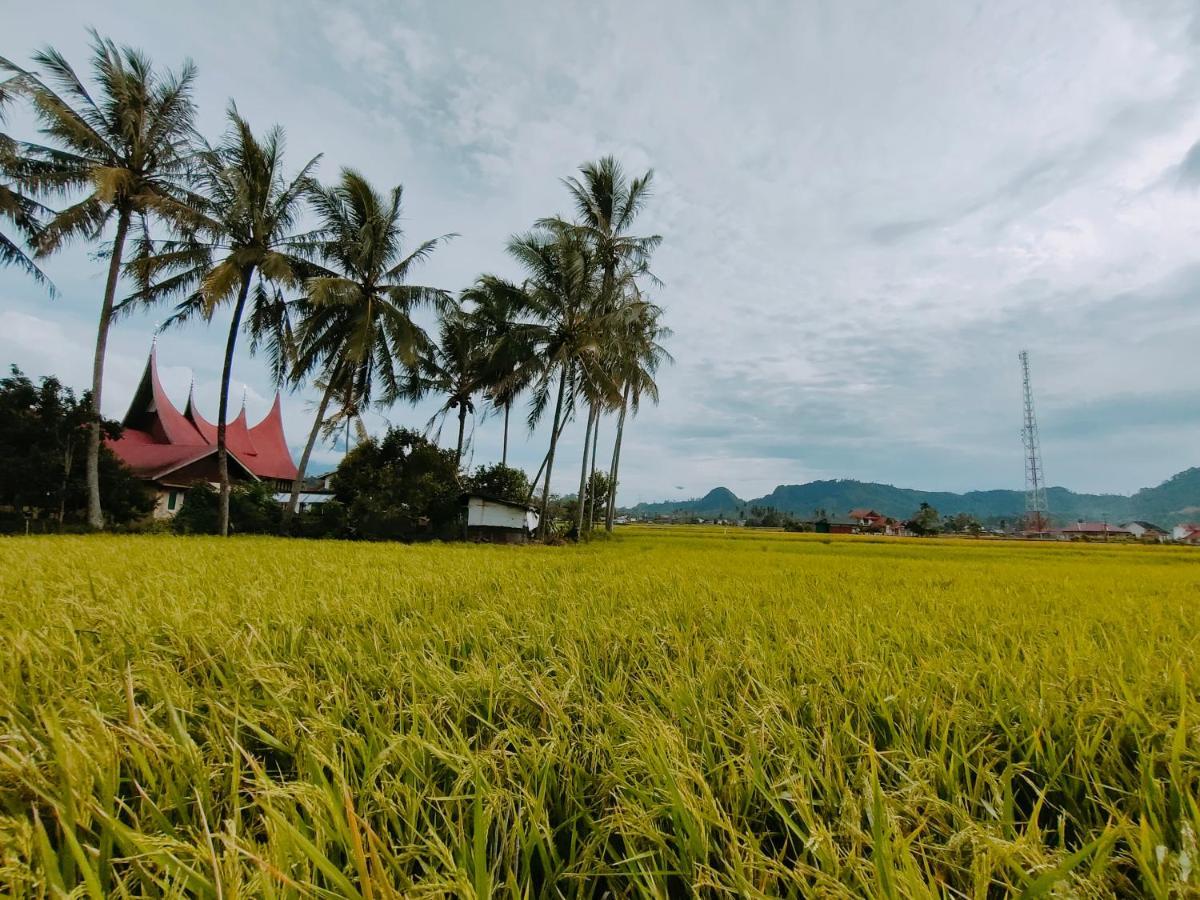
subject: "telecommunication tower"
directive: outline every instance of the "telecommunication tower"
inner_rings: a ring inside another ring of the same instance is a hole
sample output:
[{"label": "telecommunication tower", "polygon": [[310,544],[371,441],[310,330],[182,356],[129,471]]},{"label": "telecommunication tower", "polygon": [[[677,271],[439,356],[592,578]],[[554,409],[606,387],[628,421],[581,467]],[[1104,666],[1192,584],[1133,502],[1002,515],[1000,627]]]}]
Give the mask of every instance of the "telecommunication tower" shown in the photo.
[{"label": "telecommunication tower", "polygon": [[1023,377],[1024,421],[1022,436],[1025,453],[1025,527],[1028,532],[1043,533],[1049,526],[1048,510],[1038,428],[1035,413],[1030,376],[1028,351],[1023,350],[1019,355]]}]

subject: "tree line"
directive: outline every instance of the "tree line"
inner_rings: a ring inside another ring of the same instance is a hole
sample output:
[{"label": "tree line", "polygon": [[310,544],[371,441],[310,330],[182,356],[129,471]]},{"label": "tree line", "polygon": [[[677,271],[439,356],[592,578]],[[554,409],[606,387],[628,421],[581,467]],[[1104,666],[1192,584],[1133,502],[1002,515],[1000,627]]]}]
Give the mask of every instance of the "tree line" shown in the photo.
[{"label": "tree line", "polygon": [[[668,359],[661,309],[645,293],[658,283],[649,266],[661,236],[634,234],[635,221],[651,195],[652,171],[631,178],[613,156],[585,164],[564,182],[574,215],[545,217],[508,241],[507,252],[523,273],[517,280],[486,273],[460,293],[411,282],[417,267],[456,235],[442,235],[411,245],[401,228],[403,187],[380,190],[354,169],[344,167],[331,185],[316,178],[319,155],[291,171],[284,162],[284,132],[278,125],[258,134],[230,101],[225,132],[212,143],[196,130],[195,66],[188,60],[176,71],[160,71],[142,52],[92,33],[90,85],[53,47],[36,52],[28,69],[0,56],[0,124],[13,104],[25,103],[37,125],[36,140],[0,133],[0,264],[17,267],[55,293],[40,262],[74,240],[96,245],[108,264],[96,335],[86,443],[87,519],[92,528],[104,527],[100,482],[105,351],[110,328],[129,310],[165,303],[173,308],[163,328],[227,316],[217,423],[219,533],[229,533],[230,482],[226,438],[233,359],[240,338],[268,359],[274,381],[285,388],[315,385],[320,398],[281,526],[288,530],[317,438],[347,428],[366,410],[440,396],[442,406],[427,427],[456,418],[455,466],[461,465],[467,417],[480,405],[503,418],[502,464],[507,465],[510,416],[524,397],[528,428],[550,418],[548,446],[527,498],[547,510],[559,439],[568,423],[580,417],[586,422],[574,527],[582,536],[599,513],[611,531],[625,418],[647,400],[657,402],[656,372]],[[587,488],[595,476],[601,419],[617,417],[601,510]],[[436,327],[428,330],[419,323],[424,314],[436,314]],[[133,289],[118,297],[122,279]],[[542,536],[551,525],[543,513]]]}]

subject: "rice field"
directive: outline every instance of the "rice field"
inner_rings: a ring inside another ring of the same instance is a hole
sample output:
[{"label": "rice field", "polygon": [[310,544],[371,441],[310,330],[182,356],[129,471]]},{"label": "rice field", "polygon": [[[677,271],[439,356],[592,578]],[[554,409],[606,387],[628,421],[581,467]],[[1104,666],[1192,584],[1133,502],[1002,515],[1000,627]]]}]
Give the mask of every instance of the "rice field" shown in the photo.
[{"label": "rice field", "polygon": [[1200,892],[1200,553],[1168,548],[884,540],[648,527],[581,547],[396,546],[274,540],[110,536],[0,539],[0,894],[15,896],[389,897],[796,896],[810,897],[1195,896]]}]

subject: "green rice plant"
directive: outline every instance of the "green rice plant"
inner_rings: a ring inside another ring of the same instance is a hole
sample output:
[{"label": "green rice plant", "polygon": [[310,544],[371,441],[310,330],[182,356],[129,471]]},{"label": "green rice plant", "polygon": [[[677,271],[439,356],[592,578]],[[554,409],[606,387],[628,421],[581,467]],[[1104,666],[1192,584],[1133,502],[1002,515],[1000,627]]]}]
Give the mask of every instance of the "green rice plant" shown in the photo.
[{"label": "green rice plant", "polygon": [[661,527],[619,530],[616,540],[571,547],[377,544],[143,536],[13,538],[0,541],[0,894],[13,896],[390,897],[802,897],[1193,896],[1200,892],[1200,555],[1185,548],[900,540]]}]

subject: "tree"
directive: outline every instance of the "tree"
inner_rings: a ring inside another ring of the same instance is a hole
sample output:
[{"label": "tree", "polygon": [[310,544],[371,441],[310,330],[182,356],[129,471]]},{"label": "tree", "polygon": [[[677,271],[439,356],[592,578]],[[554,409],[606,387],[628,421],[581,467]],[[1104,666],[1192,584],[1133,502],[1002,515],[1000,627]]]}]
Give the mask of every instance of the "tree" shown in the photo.
[{"label": "tree", "polygon": [[619,273],[623,268],[637,275],[647,272],[651,253],[661,242],[661,236],[636,237],[627,233],[651,194],[652,169],[642,176],[630,180],[615,157],[607,156],[580,167],[581,178],[569,177],[563,180],[575,205],[576,221],[567,221],[559,217],[543,220],[541,224],[558,233],[570,231],[594,247],[601,274],[599,301],[604,308],[612,308],[620,299]]},{"label": "tree", "polygon": [[[649,197],[652,169],[639,178],[629,179],[618,161],[611,155],[581,166],[580,176],[563,179],[575,205],[576,219],[569,222],[560,217],[542,220],[541,225],[558,234],[572,234],[593,248],[601,272],[594,315],[604,317],[616,309],[628,285],[647,272],[652,251],[661,243],[661,236],[637,237],[627,233]],[[594,460],[599,419],[605,409],[620,407],[621,385],[615,387],[616,399],[611,397],[613,366],[606,365],[585,379],[589,409],[580,479],[580,508],[577,514],[577,528],[582,534],[584,521],[584,497],[586,474],[592,467],[589,456]]]},{"label": "tree", "polygon": [[925,536],[937,534],[939,530],[939,516],[938,511],[926,502],[922,502],[917,513],[908,523],[908,528],[919,536]]},{"label": "tree", "polygon": [[[595,507],[606,508],[612,493],[612,484],[608,474],[595,468],[589,477],[586,494],[588,501],[588,516],[589,520],[595,515]],[[590,529],[594,523],[589,521],[586,526]]]},{"label": "tree", "polygon": [[[195,189],[186,202],[170,205],[171,213],[178,224],[179,238],[148,246],[131,265],[141,288],[131,300],[149,302],[183,293],[187,295],[169,322],[176,325],[198,316],[208,321],[224,306],[232,305],[223,363],[217,427],[220,535],[229,534],[230,485],[226,439],[229,388],[237,337],[246,323],[253,339],[252,351],[265,341],[270,351],[277,381],[284,376],[291,351],[287,307],[278,291],[268,290],[268,284],[297,287],[308,272],[305,259],[314,247],[314,235],[292,233],[305,198],[314,188],[311,173],[319,158],[311,159],[291,180],[284,178],[283,132],[277,125],[260,141],[231,103],[228,113],[230,128],[216,148],[206,145],[199,150]],[[248,298],[252,303],[248,319],[245,315]]]},{"label": "tree", "polygon": [[547,511],[556,448],[564,421],[564,404],[574,403],[568,394],[577,388],[580,361],[586,357],[600,355],[603,346],[593,313],[598,282],[596,258],[592,248],[577,234],[566,230],[556,234],[542,228],[510,239],[508,251],[528,271],[525,286],[530,321],[519,329],[518,334],[536,349],[536,367],[532,380],[532,399],[528,421],[532,429],[548,405],[552,391],[555,398],[549,446],[544,464],[545,476],[541,505],[541,533],[544,538],[549,528]]},{"label": "tree", "polygon": [[502,499],[517,503],[526,503],[530,489],[530,482],[524,471],[510,467],[502,463],[498,463],[491,466],[481,466],[469,477],[467,485],[468,489],[488,497]]},{"label": "tree", "polygon": [[312,249],[320,268],[305,284],[305,297],[297,304],[302,318],[297,328],[297,352],[291,375],[294,384],[319,371],[322,395],[300,462],[284,517],[286,531],[294,514],[308,463],[331,400],[336,396],[343,411],[352,416],[373,403],[376,380],[382,384],[381,402],[386,405],[410,394],[417,367],[433,346],[427,334],[411,317],[421,307],[444,308],[451,300],[441,289],[407,284],[410,272],[452,234],[426,241],[405,254],[401,224],[403,187],[397,185],[384,197],[356,171],[344,168],[335,186],[313,188],[310,198],[321,220],[321,234]]},{"label": "tree", "polygon": [[[0,219],[13,227],[17,236],[10,236],[0,230],[0,266],[15,266],[39,283],[47,286],[53,296],[55,289],[30,255],[35,252],[41,229],[39,217],[49,210],[23,192],[18,181],[24,162],[18,142],[6,134],[0,132]],[[14,78],[0,83],[0,124],[4,123],[5,107],[13,99],[13,89],[18,85]]]},{"label": "tree", "polygon": [[357,445],[344,458],[333,478],[335,498],[346,507],[348,531],[352,536],[370,540],[409,540],[453,537],[457,535],[461,511],[457,466],[451,451],[441,449],[414,430],[390,428],[381,439],[368,438]]},{"label": "tree", "polygon": [[632,410],[636,416],[643,396],[657,405],[659,395],[656,380],[657,371],[662,363],[674,361],[661,342],[671,334],[671,330],[660,324],[661,308],[644,300],[639,293],[633,293],[630,300],[617,312],[618,332],[621,338],[615,345],[617,349],[615,361],[616,377],[621,387],[621,399],[609,477],[611,488],[608,499],[605,527],[610,533],[613,529],[621,447],[627,413]]},{"label": "tree", "polygon": [[[86,510],[88,493],[83,453],[92,421],[92,405],[87,393],[80,398],[53,377],[44,377],[36,385],[14,366],[9,376],[0,380],[0,506],[11,506],[16,513],[26,509],[39,518],[52,517],[60,528],[79,511]],[[115,522],[128,522],[147,514],[153,506],[153,500],[140,481],[106,448],[102,447],[100,467],[102,498]],[[103,435],[116,438],[121,433],[118,423],[102,420]]]},{"label": "tree", "polygon": [[520,319],[529,306],[526,296],[519,287],[494,275],[483,275],[478,278],[473,286],[464,291],[461,298],[464,305],[470,305],[469,319],[478,336],[485,354],[481,386],[488,403],[503,414],[502,464],[506,464],[509,434],[509,422],[512,405],[520,394],[528,388],[534,376],[537,349],[529,342],[527,330],[520,327]]},{"label": "tree", "polygon": [[480,336],[460,308],[449,311],[440,319],[438,339],[420,362],[419,386],[416,391],[417,396],[432,393],[446,397],[430,422],[430,427],[440,417],[445,418],[453,411],[457,411],[458,427],[454,459],[456,466],[460,465],[463,450],[466,416],[474,411],[473,396],[481,390],[485,382],[486,353],[480,341]]},{"label": "tree", "polygon": [[92,31],[92,68],[99,91],[95,98],[60,52],[48,47],[34,56],[35,63],[44,68],[58,92],[38,75],[0,57],[0,69],[12,74],[8,89],[29,99],[47,144],[18,142],[8,158],[20,160],[15,169],[20,193],[33,197],[69,197],[82,192],[84,196],[53,216],[39,233],[37,256],[47,256],[75,237],[98,242],[111,224],[115,228],[107,251],[108,268],[97,331],[92,380],[93,421],[87,447],[88,521],[93,528],[103,527],[99,468],[102,428],[100,416],[106,346],[127,237],[135,219],[165,214],[168,199],[176,198],[188,167],[195,111],[191,93],[196,69],[186,60],[179,74],[156,74],[148,57],[130,47],[119,47]]}]

